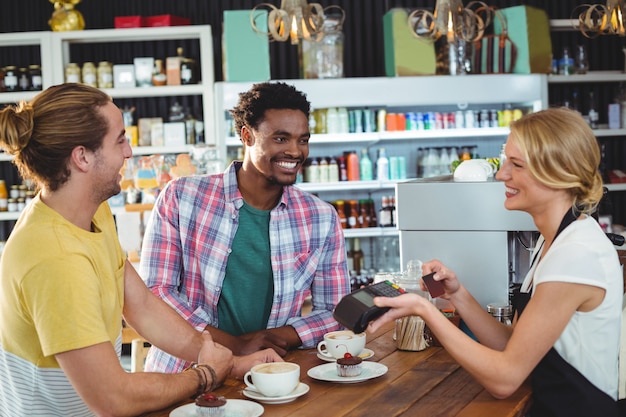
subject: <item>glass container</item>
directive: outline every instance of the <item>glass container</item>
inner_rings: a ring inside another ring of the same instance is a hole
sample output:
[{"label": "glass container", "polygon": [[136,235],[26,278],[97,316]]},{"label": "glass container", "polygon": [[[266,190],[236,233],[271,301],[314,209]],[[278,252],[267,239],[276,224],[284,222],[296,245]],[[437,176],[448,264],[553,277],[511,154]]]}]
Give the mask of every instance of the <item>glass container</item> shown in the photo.
[{"label": "glass container", "polygon": [[343,61],[343,55],[344,35],[342,31],[342,27],[345,17],[342,10],[340,14],[329,14],[324,22],[321,33],[315,38],[309,41],[304,39],[301,44],[302,62],[302,74],[305,79],[341,78],[344,76]]}]

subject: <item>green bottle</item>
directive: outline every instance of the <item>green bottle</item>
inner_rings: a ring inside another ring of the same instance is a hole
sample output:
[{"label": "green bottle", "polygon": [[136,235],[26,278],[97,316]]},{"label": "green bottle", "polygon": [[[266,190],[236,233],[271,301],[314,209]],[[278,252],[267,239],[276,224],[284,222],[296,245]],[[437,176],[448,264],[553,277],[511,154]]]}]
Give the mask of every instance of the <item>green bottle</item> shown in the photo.
[{"label": "green bottle", "polygon": [[361,152],[362,155],[360,160],[360,164],[361,180],[366,181],[373,180],[372,162],[369,157],[368,150],[363,148]]}]

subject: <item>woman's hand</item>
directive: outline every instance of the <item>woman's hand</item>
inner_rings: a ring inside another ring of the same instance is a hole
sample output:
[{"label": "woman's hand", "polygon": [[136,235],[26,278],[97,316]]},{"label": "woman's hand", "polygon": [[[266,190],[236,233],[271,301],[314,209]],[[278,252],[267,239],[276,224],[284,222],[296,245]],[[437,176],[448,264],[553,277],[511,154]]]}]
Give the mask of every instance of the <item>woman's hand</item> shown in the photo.
[{"label": "woman's hand", "polygon": [[[433,260],[423,263],[422,267],[423,275],[435,272],[433,278],[435,281],[439,281],[444,285],[445,293],[439,297],[448,300],[449,300],[453,294],[457,292],[461,286],[455,273],[439,261],[437,260]],[[427,291],[427,288],[422,280],[420,283],[422,290]]]},{"label": "woman's hand", "polygon": [[425,312],[427,308],[434,308],[434,305],[427,299],[417,294],[412,293],[408,293],[395,297],[374,297],[374,304],[379,307],[389,307],[390,309],[380,317],[370,323],[367,329],[368,332],[374,332],[385,324],[402,317],[409,316],[421,316]]}]

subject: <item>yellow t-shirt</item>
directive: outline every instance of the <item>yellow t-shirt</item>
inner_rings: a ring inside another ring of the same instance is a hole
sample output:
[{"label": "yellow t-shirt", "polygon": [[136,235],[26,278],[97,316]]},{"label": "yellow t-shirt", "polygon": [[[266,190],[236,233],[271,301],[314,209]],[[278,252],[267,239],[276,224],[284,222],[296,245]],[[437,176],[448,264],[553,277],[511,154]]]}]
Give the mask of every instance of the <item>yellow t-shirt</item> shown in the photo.
[{"label": "yellow t-shirt", "polygon": [[124,291],[124,268],[125,256],[119,244],[114,221],[107,203],[102,204],[92,220],[94,232],[88,232],[73,225],[37,198],[24,210],[7,242],[0,260],[0,415],[89,415],[84,405],[59,367],[54,355],[59,353],[109,341],[119,352]]}]

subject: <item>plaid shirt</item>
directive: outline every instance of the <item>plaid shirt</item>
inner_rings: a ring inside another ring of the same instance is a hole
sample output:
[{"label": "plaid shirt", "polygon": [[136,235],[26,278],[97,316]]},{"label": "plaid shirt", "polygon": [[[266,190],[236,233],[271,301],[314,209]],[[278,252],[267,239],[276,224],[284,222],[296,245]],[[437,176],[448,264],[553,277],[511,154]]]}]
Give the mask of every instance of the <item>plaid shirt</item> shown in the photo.
[{"label": "plaid shirt", "polygon": [[[238,189],[236,171],[242,163],[234,162],[222,174],[184,177],[171,181],[160,193],[147,225],[142,248],[140,274],[154,293],[167,302],[194,327],[200,330],[209,325],[218,327],[217,308],[229,255],[238,224],[238,213],[243,204],[243,199]],[[349,292],[349,274],[347,269],[344,237],[336,211],[331,205],[310,194],[291,186],[285,186],[279,203],[270,214],[269,235],[274,285],[274,297],[267,329],[289,325],[295,329],[301,339],[303,348],[313,348],[326,332],[337,330],[341,326],[333,319],[332,310],[341,298]],[[172,372],[180,371],[189,364],[153,348],[146,362],[146,369],[151,371]],[[312,297],[313,312],[302,318],[301,311],[304,300],[310,293]]]}]

